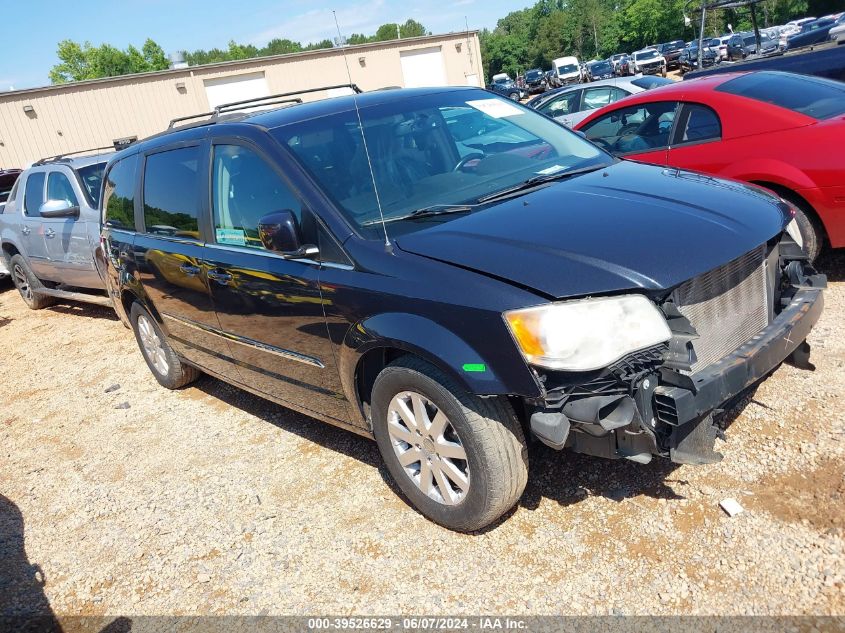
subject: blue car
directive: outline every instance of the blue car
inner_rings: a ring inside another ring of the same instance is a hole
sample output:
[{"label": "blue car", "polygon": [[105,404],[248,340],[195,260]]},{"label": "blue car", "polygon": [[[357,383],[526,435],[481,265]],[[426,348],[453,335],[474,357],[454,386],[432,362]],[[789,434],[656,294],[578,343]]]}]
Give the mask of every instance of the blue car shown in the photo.
[{"label": "blue car", "polygon": [[101,205],[108,290],[120,318],[133,329],[143,359],[161,386],[177,390],[204,372],[287,407],[375,440],[390,476],[419,513],[453,530],[472,531],[488,526],[515,504],[524,491],[536,444],[644,464],[656,457],[692,465],[719,461],[713,446],[723,405],[763,378],[788,357],[801,366],[808,363],[807,336],[822,311],[824,278],[809,266],[790,204],[759,188],[690,172],[617,159],[535,110],[482,89],[440,87],[373,92],[300,103],[252,114],[221,106],[211,117],[176,127],[115,154],[106,167]]},{"label": "blue car", "polygon": [[821,18],[803,25],[800,32],[787,38],[786,50],[790,50],[821,43],[828,41],[830,30],[834,27],[845,23],[845,13],[837,19],[834,19],[829,17]]},{"label": "blue car", "polygon": [[519,101],[528,96],[528,91],[519,87],[511,78],[494,78],[494,81],[488,85],[488,90],[501,94],[514,101]]}]

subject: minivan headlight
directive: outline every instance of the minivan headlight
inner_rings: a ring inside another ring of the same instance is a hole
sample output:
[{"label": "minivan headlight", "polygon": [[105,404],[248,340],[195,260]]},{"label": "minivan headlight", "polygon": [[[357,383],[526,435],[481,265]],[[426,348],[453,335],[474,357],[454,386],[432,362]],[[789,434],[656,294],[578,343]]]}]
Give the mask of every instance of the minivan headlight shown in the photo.
[{"label": "minivan headlight", "polygon": [[642,295],[625,295],[553,303],[541,306],[515,310],[504,313],[505,320],[526,361],[530,364],[556,370],[573,371],[587,371],[603,368],[630,353],[668,340],[672,337],[667,322],[654,303]]}]

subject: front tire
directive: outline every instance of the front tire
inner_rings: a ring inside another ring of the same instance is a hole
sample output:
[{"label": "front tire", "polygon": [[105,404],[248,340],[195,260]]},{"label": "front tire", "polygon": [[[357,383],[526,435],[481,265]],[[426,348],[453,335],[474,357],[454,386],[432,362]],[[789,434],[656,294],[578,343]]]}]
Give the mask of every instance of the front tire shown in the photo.
[{"label": "front tire", "polygon": [[452,530],[471,531],[485,528],[506,512],[518,501],[527,483],[528,467],[527,449],[521,426],[508,402],[500,398],[480,398],[463,390],[456,382],[428,363],[414,357],[403,357],[393,362],[377,376],[372,395],[373,430],[382,456],[390,473],[408,500],[427,518]]},{"label": "front tire", "polygon": [[510,92],[508,96],[512,101],[516,101],[518,102],[520,100],[518,92]]},{"label": "front tire", "polygon": [[21,254],[15,254],[10,261],[10,271],[13,282],[25,304],[32,310],[38,310],[53,305],[57,300],[53,297],[41,294],[37,291],[44,287],[42,283],[32,271]]},{"label": "front tire", "polygon": [[142,354],[150,370],[161,385],[169,389],[178,389],[193,382],[200,376],[200,372],[194,367],[183,363],[167,341],[157,322],[140,303],[134,302],[130,311],[130,321]]}]

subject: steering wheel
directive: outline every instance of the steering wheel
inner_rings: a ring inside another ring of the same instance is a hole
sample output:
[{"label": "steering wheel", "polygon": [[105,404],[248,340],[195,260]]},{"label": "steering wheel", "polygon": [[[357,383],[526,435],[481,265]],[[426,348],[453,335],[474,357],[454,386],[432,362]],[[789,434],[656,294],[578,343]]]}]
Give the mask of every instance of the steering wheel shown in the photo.
[{"label": "steering wheel", "polygon": [[472,160],[482,159],[486,156],[480,152],[473,152],[461,158],[458,162],[453,169],[453,173],[454,172],[462,171],[466,164]]},{"label": "steering wheel", "polygon": [[603,149],[609,152],[613,152],[613,144],[603,138],[594,138],[589,140],[598,145]]}]

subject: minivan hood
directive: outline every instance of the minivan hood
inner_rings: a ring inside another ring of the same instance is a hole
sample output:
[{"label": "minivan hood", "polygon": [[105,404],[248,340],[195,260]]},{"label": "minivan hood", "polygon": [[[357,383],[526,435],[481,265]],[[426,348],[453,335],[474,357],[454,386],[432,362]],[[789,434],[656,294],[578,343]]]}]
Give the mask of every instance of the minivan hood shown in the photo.
[{"label": "minivan hood", "polygon": [[402,250],[497,277],[555,299],[632,290],[663,291],[730,261],[765,242],[782,231],[788,218],[777,200],[743,184],[694,173],[621,160],[606,168],[565,180],[481,210],[400,237],[395,241]]}]

